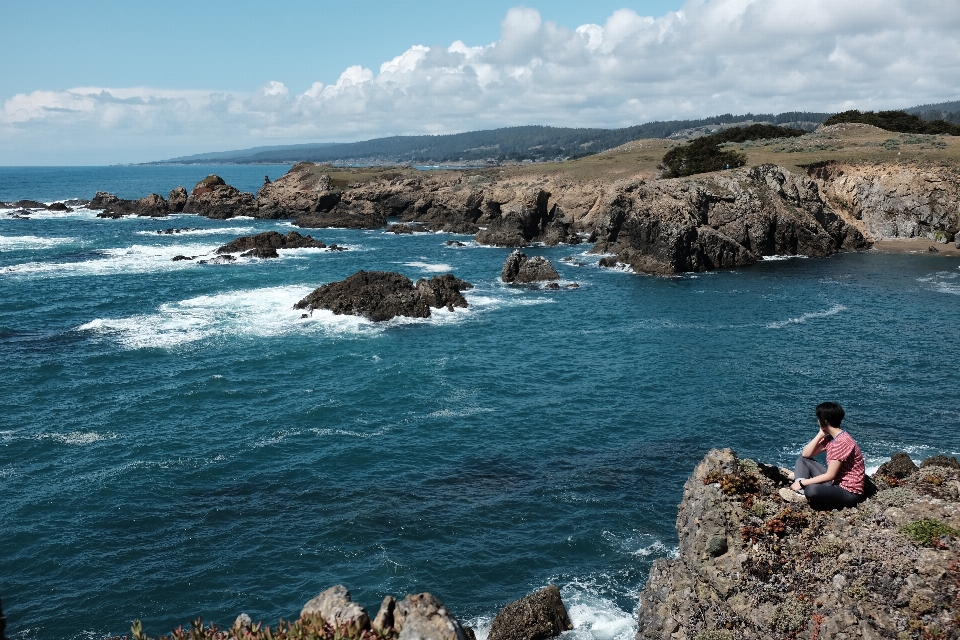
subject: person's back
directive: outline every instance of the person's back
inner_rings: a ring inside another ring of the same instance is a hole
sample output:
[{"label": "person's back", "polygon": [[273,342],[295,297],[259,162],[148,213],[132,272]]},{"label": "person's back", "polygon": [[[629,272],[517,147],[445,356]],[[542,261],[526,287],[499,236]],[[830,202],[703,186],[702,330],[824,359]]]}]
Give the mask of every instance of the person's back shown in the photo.
[{"label": "person's back", "polygon": [[[789,490],[781,490],[781,496],[790,501],[806,499],[813,506],[832,508],[852,507],[863,500],[865,487],[865,466],[860,448],[851,435],[839,427],[846,413],[838,403],[826,402],[817,406],[816,411],[820,431],[804,448],[795,465],[794,475],[795,479]],[[821,464],[813,458],[826,450],[827,467]]]}]

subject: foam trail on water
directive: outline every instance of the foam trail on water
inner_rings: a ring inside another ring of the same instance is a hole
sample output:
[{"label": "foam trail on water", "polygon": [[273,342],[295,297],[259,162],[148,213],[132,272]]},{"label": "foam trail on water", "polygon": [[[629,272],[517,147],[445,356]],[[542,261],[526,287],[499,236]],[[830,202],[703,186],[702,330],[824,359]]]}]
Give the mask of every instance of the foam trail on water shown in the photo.
[{"label": "foam trail on water", "polygon": [[927,284],[936,292],[956,295],[960,295],[960,273],[950,272],[939,272],[929,276],[916,279],[920,282]]},{"label": "foam trail on water", "polygon": [[163,229],[159,230],[144,230],[136,232],[139,235],[144,235],[154,237],[175,237],[189,235],[200,236],[207,235],[252,234],[257,233],[257,229],[253,227],[223,227],[221,228],[193,228],[185,229],[175,233],[169,234],[162,233]]},{"label": "foam trail on water", "polygon": [[765,328],[774,329],[780,329],[791,324],[803,324],[808,320],[832,316],[847,310],[848,308],[841,304],[836,304],[828,310],[817,312],[805,313],[798,317],[785,320],[768,323]]},{"label": "foam trail on water", "polygon": [[77,238],[69,237],[56,237],[46,238],[29,235],[23,236],[0,236],[0,251],[13,251],[24,250],[45,249],[54,247],[60,245],[72,244],[80,242]]},{"label": "foam trail on water", "polygon": [[406,266],[419,269],[428,273],[448,273],[452,271],[452,267],[449,265],[441,263],[435,264],[417,261],[401,263]]},{"label": "foam trail on water", "polygon": [[180,255],[212,257],[212,253],[216,247],[209,245],[185,245],[153,246],[135,245],[130,247],[107,249],[97,251],[102,257],[76,262],[35,262],[13,265],[3,270],[4,273],[28,275],[51,275],[56,277],[69,276],[110,275],[178,270],[197,266],[195,261],[172,261],[173,257]]}]

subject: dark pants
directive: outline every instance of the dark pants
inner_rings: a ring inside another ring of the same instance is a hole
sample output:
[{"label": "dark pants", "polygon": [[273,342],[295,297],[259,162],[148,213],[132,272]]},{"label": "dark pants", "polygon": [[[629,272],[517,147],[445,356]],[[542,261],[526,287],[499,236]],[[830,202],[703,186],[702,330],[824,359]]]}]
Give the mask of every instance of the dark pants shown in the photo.
[{"label": "dark pants", "polygon": [[[864,496],[852,493],[832,483],[819,483],[806,486],[803,491],[811,506],[820,506],[832,509],[854,507],[862,501]],[[825,473],[828,469],[814,459],[800,456],[795,463],[795,480],[811,478]]]}]

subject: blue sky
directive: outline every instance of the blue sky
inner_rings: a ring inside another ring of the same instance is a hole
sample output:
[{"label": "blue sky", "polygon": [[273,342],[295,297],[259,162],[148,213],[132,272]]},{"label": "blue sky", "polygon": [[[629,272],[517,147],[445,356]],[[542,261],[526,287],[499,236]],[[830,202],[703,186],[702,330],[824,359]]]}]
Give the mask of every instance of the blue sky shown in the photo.
[{"label": "blue sky", "polygon": [[618,127],[656,120],[734,113],[896,108],[960,98],[960,3],[955,0],[713,0],[553,2],[459,1],[246,2],[120,1],[26,2],[0,1],[0,21],[7,27],[3,36],[4,72],[0,76],[0,164],[97,164],[138,162],[201,152],[290,143],[359,140],[388,135],[437,134],[524,124]]}]

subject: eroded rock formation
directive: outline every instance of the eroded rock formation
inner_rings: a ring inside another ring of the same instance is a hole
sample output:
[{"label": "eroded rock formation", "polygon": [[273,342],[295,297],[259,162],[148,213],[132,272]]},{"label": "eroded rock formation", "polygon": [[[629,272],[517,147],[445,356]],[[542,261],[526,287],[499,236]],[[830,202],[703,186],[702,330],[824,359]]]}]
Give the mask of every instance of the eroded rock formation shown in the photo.
[{"label": "eroded rock formation", "polygon": [[234,187],[226,184],[219,176],[211,175],[197,183],[184,204],[183,211],[189,213],[193,213],[214,219],[225,219],[240,216],[258,216],[258,205],[252,194],[240,191]]},{"label": "eroded rock formation", "polygon": [[505,606],[493,620],[487,640],[547,640],[573,628],[558,588],[552,584]]},{"label": "eroded rock formation", "polygon": [[416,285],[408,278],[398,273],[377,271],[369,272],[361,270],[344,280],[323,285],[294,305],[294,309],[327,309],[338,315],[360,315],[376,322],[389,320],[397,316],[424,318],[430,317],[432,308],[447,308],[450,312],[456,307],[466,308],[468,304],[461,291],[472,288],[471,284],[449,274],[418,280]]},{"label": "eroded rock formation", "polygon": [[554,280],[559,279],[559,275],[551,262],[542,256],[536,256],[531,259],[517,249],[509,255],[502,266],[501,281],[509,283],[529,283]]},{"label": "eroded rock formation", "polygon": [[918,637],[951,628],[960,613],[957,560],[960,543],[948,528],[960,529],[960,470],[946,466],[929,467],[898,480],[878,474],[873,478],[880,491],[855,508],[836,511],[813,511],[807,504],[784,503],[775,491],[789,482],[773,467],[739,459],[727,448],[708,453],[685,484],[676,524],[679,540],[678,558],[656,560],[641,594],[637,639],[714,638],[720,639],[815,638],[877,638]]}]

